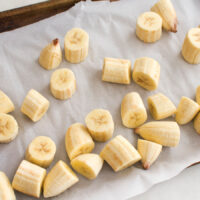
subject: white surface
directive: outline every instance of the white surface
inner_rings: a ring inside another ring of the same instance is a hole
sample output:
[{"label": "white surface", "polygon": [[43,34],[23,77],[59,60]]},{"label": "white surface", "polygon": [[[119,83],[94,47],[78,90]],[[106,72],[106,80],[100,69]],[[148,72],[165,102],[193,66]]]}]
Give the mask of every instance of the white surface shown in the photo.
[{"label": "white surface", "polygon": [[[23,156],[25,150],[29,142],[37,135],[50,135],[56,142],[57,146],[59,146],[54,163],[60,159],[65,159],[66,155],[64,149],[63,137],[68,126],[72,123],[78,121],[83,122],[86,114],[92,109],[98,107],[108,108],[113,115],[116,125],[115,135],[122,134],[132,142],[136,143],[136,136],[133,135],[131,130],[126,129],[121,126],[121,121],[119,111],[119,105],[124,94],[133,90],[138,91],[144,99],[146,104],[146,99],[150,92],[145,91],[133,83],[129,86],[125,86],[103,83],[100,80],[103,57],[108,56],[128,58],[133,62],[136,58],[144,55],[153,57],[159,61],[161,65],[161,80],[158,91],[164,92],[168,96],[177,104],[181,96],[185,95],[193,98],[196,86],[199,84],[196,74],[200,73],[198,67],[192,67],[183,61],[179,54],[184,36],[188,29],[198,24],[198,13],[199,1],[186,1],[183,5],[181,0],[175,2],[179,19],[179,30],[177,34],[173,34],[164,32],[161,40],[155,44],[147,45],[138,40],[134,34],[136,17],[141,13],[149,9],[152,4],[152,1],[124,1],[122,6],[117,3],[113,3],[111,7],[107,4],[105,9],[102,3],[94,3],[90,6],[83,3],[81,12],[78,6],[67,12],[33,25],[11,32],[0,35],[1,66],[0,64],[1,72],[0,82],[3,90],[13,99],[17,109],[14,114],[20,125],[21,130],[16,140],[9,144],[0,146],[0,170],[6,171],[10,178],[14,175],[16,169]],[[200,161],[200,156],[198,150],[200,139],[193,129],[191,124],[181,128],[182,132],[182,136],[180,146],[174,149],[169,149],[165,148],[158,161],[149,171],[145,171],[139,168],[132,167],[120,173],[115,174],[105,165],[103,170],[98,179],[93,182],[86,181],[81,177],[80,183],[55,199],[78,199],[81,193],[82,199],[102,199],[101,194],[107,199],[123,199],[129,196],[137,193],[149,188],[152,184],[173,176],[177,174],[190,163],[196,161]],[[57,101],[50,94],[48,88],[49,79],[52,72],[48,72],[42,69],[38,65],[37,60],[39,52],[49,41],[55,37],[60,37],[63,44],[64,33],[73,26],[81,26],[89,32],[90,36],[90,51],[89,56],[85,62],[75,66],[63,61],[61,67],[68,67],[72,69],[77,77],[78,86],[78,90],[71,100],[64,102]],[[35,124],[31,122],[19,112],[19,108],[27,91],[32,87],[38,90],[51,101],[51,107],[46,116],[39,122]],[[152,193],[147,192],[146,195],[139,196],[133,199],[142,199],[151,197],[156,199],[163,186],[163,194],[165,189],[165,183],[160,186],[156,186],[152,189]],[[178,184],[172,182],[170,185],[175,191],[174,195],[184,195],[176,197],[186,197],[192,193],[183,194],[187,190],[177,193]],[[186,86],[182,81],[177,82],[177,77],[183,80],[189,80]],[[20,194],[18,194],[18,198],[23,199],[32,199]],[[169,191],[171,187],[167,186],[166,195],[170,196]],[[198,194],[194,193],[194,196],[189,197],[196,199]],[[101,149],[100,145],[97,145],[96,152]],[[95,195],[91,194],[88,191],[95,191]],[[104,28],[109,25],[109,32]],[[183,182],[180,177],[179,187]],[[97,91],[99,95],[91,95]],[[193,169],[185,171],[186,174]],[[103,179],[106,184],[101,184]],[[113,96],[115,96],[115,100],[113,104]],[[116,190],[117,185],[121,188]],[[112,90],[113,95],[109,95]],[[179,188],[184,189],[184,185]],[[90,101],[96,104],[92,104],[88,101]],[[79,15],[75,15],[78,11]],[[105,45],[109,43],[109,47]],[[81,77],[85,80],[81,81]],[[185,178],[190,176],[185,175]],[[12,157],[16,159],[9,159]]]}]

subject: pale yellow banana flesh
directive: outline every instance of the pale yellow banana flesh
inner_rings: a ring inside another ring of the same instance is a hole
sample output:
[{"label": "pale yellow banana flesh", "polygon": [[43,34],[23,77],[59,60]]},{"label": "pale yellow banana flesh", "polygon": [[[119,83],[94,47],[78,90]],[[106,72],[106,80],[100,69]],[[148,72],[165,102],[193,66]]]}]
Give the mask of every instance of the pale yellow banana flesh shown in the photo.
[{"label": "pale yellow banana flesh", "polygon": [[111,138],[113,134],[114,130],[114,123],[111,115],[109,111],[104,109],[97,109],[93,110],[86,116],[85,121],[87,127],[91,135],[94,140],[100,142],[104,142]]},{"label": "pale yellow banana flesh", "polygon": [[25,160],[23,160],[18,168],[16,173],[13,179],[12,186],[14,189],[27,195],[39,198],[40,196],[42,185],[44,178],[46,175],[46,171],[45,169],[40,167]]},{"label": "pale yellow banana flesh", "polygon": [[44,181],[43,190],[43,194],[45,198],[52,197],[56,196],[60,194],[72,186],[79,181],[78,177],[76,175],[66,163],[60,160],[55,165],[50,171],[46,177]]},{"label": "pale yellow banana flesh", "polygon": [[123,125],[129,128],[134,128],[144,123],[147,119],[147,113],[142,100],[139,94],[135,92],[131,92],[126,95],[125,96],[122,101],[121,106],[121,116]]},{"label": "pale yellow banana flesh", "polygon": [[76,80],[74,74],[71,70],[64,68],[54,71],[51,77],[50,84],[50,89],[53,96],[58,99],[63,100],[71,98],[74,93],[75,93],[76,87]]},{"label": "pale yellow banana flesh", "polygon": [[130,84],[131,80],[131,61],[129,60],[120,59],[112,58],[104,58],[104,62],[102,74],[102,80],[107,82],[123,84]]},{"label": "pale yellow banana flesh", "polygon": [[196,101],[200,106],[200,85],[199,85],[196,90]]},{"label": "pale yellow banana flesh", "polygon": [[150,91],[155,90],[158,86],[159,81],[160,77],[160,67],[159,63],[155,60],[151,58],[147,57],[142,57],[135,60],[132,76],[132,77],[135,83],[136,83],[142,87]]},{"label": "pale yellow banana flesh", "polygon": [[114,138],[108,143],[105,146],[101,152],[100,155],[112,168],[115,172],[117,172],[129,167],[140,160],[141,160],[141,156],[140,155],[130,142],[122,136],[120,135],[119,135]]},{"label": "pale yellow banana flesh", "polygon": [[13,103],[9,97],[2,91],[0,89],[0,113],[6,113],[4,114],[9,113],[13,111],[14,111],[15,108]]}]

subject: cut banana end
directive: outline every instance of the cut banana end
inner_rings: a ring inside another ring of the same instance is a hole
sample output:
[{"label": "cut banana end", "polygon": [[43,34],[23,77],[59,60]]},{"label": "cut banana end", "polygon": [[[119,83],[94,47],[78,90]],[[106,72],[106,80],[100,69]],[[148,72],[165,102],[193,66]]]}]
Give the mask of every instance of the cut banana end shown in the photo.
[{"label": "cut banana end", "polygon": [[199,64],[200,62],[200,28],[193,28],[191,29],[190,29],[185,38],[182,48],[182,53],[183,57],[188,63],[193,64]]},{"label": "cut banana end", "polygon": [[155,90],[158,86],[159,81],[160,77],[160,67],[159,63],[155,60],[151,58],[147,57],[137,58],[134,65],[132,77],[135,83],[136,83],[142,87],[150,91]]},{"label": "cut banana end", "polygon": [[26,151],[26,157],[25,155],[26,160],[27,160],[42,167],[46,168],[50,165],[53,160],[56,150],[56,146],[53,140],[51,140],[51,138],[44,136],[38,136],[30,143]]},{"label": "cut banana end", "polygon": [[121,116],[123,125],[129,128],[134,128],[144,123],[147,119],[147,113],[142,100],[139,94],[135,92],[131,92],[126,95],[125,96],[122,101],[121,106]]},{"label": "cut banana end", "polygon": [[50,70],[58,67],[60,64],[62,60],[62,53],[58,38],[51,41],[53,42],[49,44],[41,51],[39,59],[39,64],[44,68],[48,70]]},{"label": "cut banana end", "polygon": [[104,142],[111,138],[113,134],[114,130],[114,123],[111,115],[109,111],[104,109],[96,109],[92,111],[86,116],[85,121],[87,127],[91,135],[94,140],[100,142]]},{"label": "cut banana end", "polygon": [[17,137],[18,131],[18,126],[17,122],[14,118],[14,117],[8,114],[0,113],[0,143],[8,143],[15,139],[16,135]]},{"label": "cut banana end", "polygon": [[164,146],[174,147],[178,145],[179,144],[180,136],[180,129],[177,123],[172,121],[152,121],[154,122],[149,122],[135,129],[134,128],[134,132],[138,134],[146,140],[147,140],[160,144]]},{"label": "cut banana end", "polygon": [[95,179],[99,173],[102,168],[103,164],[103,159],[97,154],[90,153],[88,154],[84,154],[80,155],[72,160],[71,163],[73,169],[82,175],[89,179]]},{"label": "cut banana end", "polygon": [[39,198],[40,196],[42,185],[44,178],[46,175],[46,170],[40,167],[25,160],[23,160],[20,165],[13,179],[12,186],[14,189],[25,194],[35,197]]},{"label": "cut banana end", "polygon": [[200,106],[200,85],[199,85],[196,90],[196,101]]},{"label": "cut banana end", "polygon": [[24,101],[21,107],[21,112],[28,116],[33,122],[35,122],[41,119],[48,109],[49,107],[49,101],[43,96],[40,93],[33,89],[31,89],[28,93],[24,100]]},{"label": "cut banana end", "polygon": [[162,25],[165,30],[173,32],[177,32],[177,26],[178,22],[175,10],[170,0],[159,0],[151,9],[151,11],[155,12],[161,16],[162,20]]},{"label": "cut banana end", "polygon": [[153,95],[149,97],[148,98],[148,104],[150,112],[152,116],[155,120],[160,120],[171,116],[176,112],[176,108],[175,106],[170,99],[161,93],[160,93]]},{"label": "cut banana end", "polygon": [[194,122],[194,128],[199,135],[200,133],[200,113],[195,117]]},{"label": "cut banana end", "polygon": [[4,114],[9,113],[13,111],[14,111],[15,108],[13,103],[10,99],[4,92],[0,90],[0,113],[6,113]]},{"label": "cut banana end", "polygon": [[64,47],[65,49],[65,59],[71,63],[78,63],[82,62],[86,58],[88,54],[89,42],[89,35],[82,29],[78,28],[74,28],[67,32],[67,33],[65,37]]},{"label": "cut banana end", "polygon": [[4,173],[0,171],[0,199],[3,200],[16,200],[15,194],[13,189],[11,185],[9,180],[5,174],[6,173]]},{"label": "cut banana end", "polygon": [[200,108],[199,104],[196,103],[196,102],[189,98],[183,96],[181,99],[177,108],[175,120],[177,121],[177,123],[181,124],[181,125],[189,123],[196,115],[199,112]]},{"label": "cut banana end", "polygon": [[105,146],[101,152],[100,155],[112,168],[115,172],[117,172],[129,167],[140,160],[141,160],[141,156],[140,155],[130,142],[122,136],[120,135],[118,135],[108,143]]},{"label": "cut banana end", "polygon": [[142,158],[141,162],[142,162],[144,170],[145,169],[149,169],[149,168],[156,160],[161,152],[162,148],[162,145],[152,142],[146,140],[138,139],[137,148],[137,149],[140,154]]},{"label": "cut banana end", "polygon": [[105,81],[114,83],[125,84],[130,84],[131,80],[131,61],[129,60],[120,59],[112,58],[104,58],[104,62],[102,74],[102,80]]},{"label": "cut banana end", "polygon": [[76,87],[76,80],[74,74],[71,70],[64,68],[63,69],[59,69],[54,72],[51,77],[50,85],[50,89],[53,96],[58,99],[62,100],[69,99],[75,93]]},{"label": "cut banana end", "polygon": [[162,34],[162,19],[159,15],[154,12],[145,12],[138,17],[136,27],[136,34],[139,39],[147,43],[151,43],[156,41],[159,40]]},{"label": "cut banana end", "polygon": [[93,150],[95,145],[86,127],[83,125],[79,123],[74,123],[76,124],[72,124],[68,129],[66,133],[65,139],[65,143],[66,151],[70,160],[74,159],[76,157],[81,154],[88,153],[89,153]]},{"label": "cut banana end", "polygon": [[44,181],[43,189],[44,188],[43,194],[45,198],[52,197],[56,196],[60,194],[79,181],[78,177],[76,175],[66,163],[60,160],[56,164],[50,171],[46,177]]}]

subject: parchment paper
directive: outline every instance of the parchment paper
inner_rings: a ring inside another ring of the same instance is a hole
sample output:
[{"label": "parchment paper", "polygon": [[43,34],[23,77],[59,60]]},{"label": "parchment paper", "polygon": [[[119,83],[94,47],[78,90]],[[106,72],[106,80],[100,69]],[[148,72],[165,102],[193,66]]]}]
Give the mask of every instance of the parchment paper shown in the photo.
[{"label": "parchment paper", "polygon": [[[141,13],[149,10],[156,1],[134,0],[123,0],[119,2],[81,2],[68,11],[35,24],[10,32],[0,34],[0,87],[14,102],[16,110],[12,113],[19,123],[19,135],[14,141],[8,144],[0,144],[0,170],[5,171],[11,181],[18,166],[24,157],[25,150],[35,136],[44,135],[51,137],[57,145],[57,150],[55,158],[50,168],[60,159],[69,163],[65,150],[64,139],[66,130],[72,123],[79,122],[84,123],[84,118],[92,109],[101,108],[108,109],[114,118],[115,126],[114,136],[121,134],[136,146],[137,138],[132,129],[128,129],[122,126],[120,114],[120,103],[125,94],[132,91],[138,91],[146,105],[147,97],[158,92],[162,92],[171,99],[177,105],[183,95],[194,99],[196,87],[200,84],[199,78],[200,70],[200,65],[194,66],[186,63],[182,58],[180,52],[185,35],[189,29],[198,25],[200,16],[199,12],[200,0],[174,0],[173,3],[176,9],[179,22],[177,34],[163,31],[162,37],[158,42],[151,44],[146,44],[137,39],[135,34],[136,20]],[[118,173],[114,173],[106,163],[96,180],[90,181],[79,175],[80,182],[59,196],[51,199],[66,200],[64,199],[76,200],[80,199],[87,200],[122,200],[144,192],[155,184],[175,176],[192,163],[200,161],[200,136],[193,130],[193,123],[181,126],[181,140],[179,146],[175,148],[164,148],[156,163],[147,171],[142,169],[140,163]],[[49,82],[52,71],[46,71],[38,65],[38,57],[42,48],[55,38],[59,38],[63,49],[64,34],[73,27],[81,27],[89,33],[90,39],[89,55],[83,63],[77,64],[71,64],[64,60],[59,68],[69,68],[74,72],[77,80],[77,91],[70,100],[64,101],[56,100],[49,91]],[[119,58],[130,59],[133,65],[135,59],[144,56],[148,56],[157,60],[161,66],[161,76],[158,89],[153,92],[149,92],[132,82],[129,86],[101,82],[101,73],[103,60],[105,56]],[[26,94],[32,87],[44,95],[51,103],[50,108],[41,121],[34,123],[20,112],[20,107]],[[16,192],[17,199],[28,200],[33,198]],[[96,143],[95,152],[99,153],[105,144]],[[148,114],[148,121],[153,120]],[[173,120],[172,117],[166,120]]]}]

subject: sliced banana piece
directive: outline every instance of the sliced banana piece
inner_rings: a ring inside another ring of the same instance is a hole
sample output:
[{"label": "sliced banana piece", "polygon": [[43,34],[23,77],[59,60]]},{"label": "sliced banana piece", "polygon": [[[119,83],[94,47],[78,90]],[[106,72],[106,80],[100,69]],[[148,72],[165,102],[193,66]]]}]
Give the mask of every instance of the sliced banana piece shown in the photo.
[{"label": "sliced banana piece", "polygon": [[76,124],[72,124],[68,129],[66,133],[65,139],[65,143],[66,151],[70,160],[74,159],[76,157],[81,154],[88,153],[89,153],[93,150],[95,145],[86,127],[83,125],[79,123],[74,123]]},{"label": "sliced banana piece", "polygon": [[8,143],[15,139],[15,138],[18,134],[18,126],[17,122],[14,117],[8,114],[0,113],[0,143]]},{"label": "sliced banana piece", "polygon": [[104,62],[102,74],[102,80],[105,81],[114,83],[125,84],[130,84],[131,80],[131,61],[129,60],[120,59],[112,58],[104,58]]},{"label": "sliced banana piece", "polygon": [[147,140],[160,144],[164,146],[174,147],[178,145],[179,144],[180,136],[180,129],[177,123],[172,121],[151,121],[153,122],[149,122],[135,129],[134,128],[134,132],[138,134],[146,140]]},{"label": "sliced banana piece", "polygon": [[177,26],[178,22],[175,10],[170,0],[159,0],[151,9],[151,11],[155,12],[161,16],[162,20],[162,25],[165,30],[173,32],[177,32]]},{"label": "sliced banana piece", "polygon": [[131,92],[126,95],[125,96],[122,101],[121,106],[121,116],[123,125],[129,128],[134,128],[144,123],[147,119],[147,113],[142,100],[139,94],[135,92]]},{"label": "sliced banana piece", "polygon": [[142,162],[144,170],[145,169],[149,169],[150,166],[155,162],[162,150],[162,145],[149,141],[140,139],[138,139],[137,148],[137,149],[140,154],[142,158],[141,162]]},{"label": "sliced banana piece", "polygon": [[71,63],[79,63],[83,61],[84,61],[88,54],[89,42],[89,36],[87,33],[87,32],[80,28],[74,28],[67,32],[67,33],[65,37],[64,47],[65,49],[65,59]]},{"label": "sliced banana piece", "polygon": [[150,112],[152,116],[155,120],[160,120],[171,116],[176,112],[176,108],[175,106],[170,99],[161,93],[160,93],[153,95],[147,98],[149,99],[147,99]]},{"label": "sliced banana piece", "polygon": [[71,98],[74,93],[75,93],[76,87],[76,81],[74,73],[69,69],[63,68],[64,69],[59,69],[55,71],[54,72],[51,77],[50,85],[50,89],[53,96],[58,99],[63,100]]},{"label": "sliced banana piece", "polygon": [[100,142],[104,142],[111,138],[113,134],[114,130],[114,123],[111,115],[109,111],[104,109],[97,109],[93,110],[86,116],[85,121],[87,127],[91,135],[94,140]]},{"label": "sliced banana piece", "polygon": [[97,154],[90,153],[88,154],[84,154],[80,155],[72,160],[71,163],[73,169],[82,175],[89,179],[95,179],[98,175],[101,169],[102,169],[103,163],[103,159]]},{"label": "sliced banana piece", "polygon": [[105,146],[101,152],[100,155],[112,168],[115,172],[117,172],[129,167],[140,160],[141,160],[141,156],[130,142],[122,136],[120,135],[119,135],[114,138],[108,143]]},{"label": "sliced banana piece", "polygon": [[21,107],[21,112],[28,116],[33,122],[39,121],[41,119],[48,109],[50,104],[48,100],[38,92],[36,90],[32,89],[31,89],[26,96],[23,103]]},{"label": "sliced banana piece", "polygon": [[200,133],[200,113],[195,117],[194,122],[194,128],[199,135]]},{"label": "sliced banana piece", "polygon": [[196,90],[196,101],[200,106],[200,85],[199,85]]},{"label": "sliced banana piece", "polygon": [[147,43],[151,43],[156,41],[159,40],[162,34],[162,19],[159,15],[154,12],[145,12],[138,17],[136,27],[136,34],[139,39]]},{"label": "sliced banana piece", "polygon": [[50,171],[46,177],[44,181],[43,190],[43,194],[45,198],[52,197],[56,196],[60,194],[72,186],[79,181],[78,177],[76,175],[66,163],[61,160],[60,159]]},{"label": "sliced banana piece", "polygon": [[4,113],[6,114],[11,112],[14,111],[15,108],[13,103],[9,97],[2,91],[0,89],[0,113]]},{"label": "sliced banana piece", "polygon": [[181,125],[189,123],[196,115],[199,111],[200,109],[200,105],[196,103],[196,102],[189,98],[183,96],[181,99],[177,108],[175,120],[177,121],[177,123],[181,124]]},{"label": "sliced banana piece", "polygon": [[25,160],[23,160],[18,168],[16,173],[13,179],[12,186],[14,189],[18,191],[33,197],[39,198],[40,196],[42,185],[44,178],[46,175],[46,170],[41,167],[40,167]]},{"label": "sliced banana piece", "polygon": [[48,70],[50,70],[58,67],[60,64],[62,60],[62,53],[61,48],[59,42],[59,41],[57,38],[55,39],[43,49],[42,50],[40,54],[39,60],[39,64],[44,68]]}]

